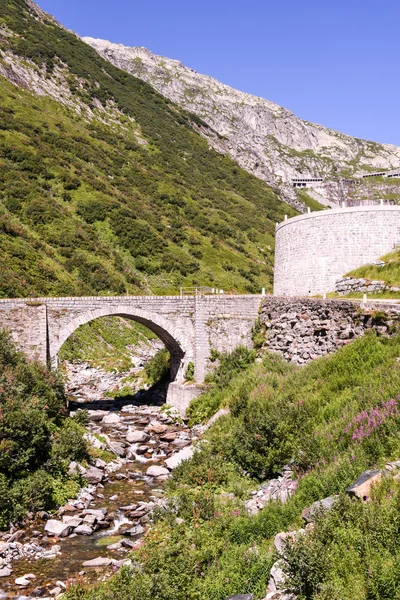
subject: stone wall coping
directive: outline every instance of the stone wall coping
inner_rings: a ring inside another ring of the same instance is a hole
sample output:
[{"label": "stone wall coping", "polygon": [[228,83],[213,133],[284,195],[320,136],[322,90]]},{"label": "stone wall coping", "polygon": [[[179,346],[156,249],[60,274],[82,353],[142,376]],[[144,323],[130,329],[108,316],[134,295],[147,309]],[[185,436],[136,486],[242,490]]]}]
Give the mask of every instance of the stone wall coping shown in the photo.
[{"label": "stone wall coping", "polygon": [[[11,302],[26,303],[69,302],[89,301],[102,302],[121,302],[122,305],[132,300],[139,301],[143,300],[150,301],[163,301],[167,300],[180,301],[193,301],[197,296],[182,296],[178,295],[170,296],[143,296],[110,296],[88,297],[77,296],[71,297],[60,297],[18,298],[6,298],[0,299],[0,305]],[[216,295],[198,296],[197,299],[212,299],[221,302],[227,299],[254,298],[264,298],[268,296],[259,294],[214,294]]]},{"label": "stone wall coping", "polygon": [[287,225],[303,220],[328,217],[333,215],[348,214],[352,212],[358,213],[369,212],[400,212],[400,205],[378,205],[374,206],[359,206],[329,209],[302,214],[294,217],[289,218],[276,225],[276,232]]}]

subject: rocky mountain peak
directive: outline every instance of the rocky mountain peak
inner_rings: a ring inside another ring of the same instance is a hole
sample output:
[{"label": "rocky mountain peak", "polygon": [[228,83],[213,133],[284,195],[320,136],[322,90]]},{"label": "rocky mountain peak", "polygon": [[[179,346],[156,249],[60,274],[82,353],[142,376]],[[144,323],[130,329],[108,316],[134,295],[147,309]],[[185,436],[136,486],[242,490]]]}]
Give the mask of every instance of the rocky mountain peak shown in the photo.
[{"label": "rocky mountain peak", "polygon": [[169,99],[199,117],[213,130],[214,134],[208,129],[203,129],[202,133],[214,148],[233,157],[243,168],[274,186],[279,186],[289,201],[295,198],[291,179],[305,177],[320,177],[326,180],[338,179],[341,174],[345,177],[359,177],[372,170],[397,168],[400,164],[400,148],[390,144],[380,144],[359,139],[301,119],[290,111],[266,99],[239,91],[207,75],[203,75],[175,60],[156,55],[144,47],[129,47],[103,40],[86,37],[82,39],[116,66],[144,80]]}]

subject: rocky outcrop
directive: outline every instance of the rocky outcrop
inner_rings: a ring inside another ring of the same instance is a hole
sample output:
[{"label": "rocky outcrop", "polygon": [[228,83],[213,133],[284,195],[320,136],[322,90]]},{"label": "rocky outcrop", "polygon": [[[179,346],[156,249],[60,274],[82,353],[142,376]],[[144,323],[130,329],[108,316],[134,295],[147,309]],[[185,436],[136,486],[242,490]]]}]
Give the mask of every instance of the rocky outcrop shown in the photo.
[{"label": "rocky outcrop", "polygon": [[[355,176],[365,173],[368,168],[386,169],[397,168],[400,163],[400,148],[392,145],[378,144],[358,139],[300,119],[290,111],[268,100],[239,91],[221,83],[209,76],[200,74],[178,61],[156,55],[142,47],[129,47],[85,36],[84,41],[96,49],[98,53],[116,66],[145,81],[166,97],[200,118],[193,120],[194,124],[216,150],[228,154],[243,168],[274,186],[279,186],[289,202],[296,203],[296,196],[291,185],[291,178],[308,177],[335,178],[335,172],[345,168]],[[341,189],[335,190],[321,189],[320,193],[327,198],[331,195],[340,199]]]}]

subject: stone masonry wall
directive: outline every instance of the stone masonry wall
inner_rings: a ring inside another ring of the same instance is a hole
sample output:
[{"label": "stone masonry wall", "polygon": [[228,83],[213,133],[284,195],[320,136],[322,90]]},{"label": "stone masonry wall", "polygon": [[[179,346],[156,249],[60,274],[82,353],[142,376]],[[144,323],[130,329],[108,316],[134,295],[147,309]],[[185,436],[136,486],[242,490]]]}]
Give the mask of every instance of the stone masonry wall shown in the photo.
[{"label": "stone masonry wall", "polygon": [[268,297],[263,301],[260,316],[260,324],[266,329],[266,338],[265,347],[282,354],[284,358],[299,364],[303,364],[340,348],[361,336],[368,330],[372,329],[381,335],[390,335],[400,322],[400,304],[368,302],[365,305],[356,301],[337,300],[305,299]]},{"label": "stone masonry wall", "polygon": [[54,367],[57,363],[57,355],[63,344],[78,327],[94,319],[111,315],[128,317],[143,324],[153,331],[164,343],[170,352],[172,378],[182,382],[188,363],[193,362],[195,366],[195,382],[203,383],[208,366],[207,362],[211,348],[223,351],[230,351],[240,344],[251,345],[251,330],[257,317],[262,297],[258,295],[211,295],[186,297],[172,296],[72,297],[60,298],[40,298],[0,300],[0,326],[10,330],[15,340],[30,358],[37,358],[44,363],[50,359]]},{"label": "stone masonry wall", "polygon": [[400,287],[388,285],[385,281],[377,280],[370,280],[362,278],[343,277],[336,282],[334,291],[340,295],[347,295],[351,293],[366,293],[373,294],[387,292],[400,292]]},{"label": "stone masonry wall", "polygon": [[400,206],[384,206],[353,207],[320,211],[291,218],[279,224],[276,230],[274,285],[274,294],[278,296],[311,296],[334,291],[336,281],[346,273],[365,264],[371,263],[400,244]]}]

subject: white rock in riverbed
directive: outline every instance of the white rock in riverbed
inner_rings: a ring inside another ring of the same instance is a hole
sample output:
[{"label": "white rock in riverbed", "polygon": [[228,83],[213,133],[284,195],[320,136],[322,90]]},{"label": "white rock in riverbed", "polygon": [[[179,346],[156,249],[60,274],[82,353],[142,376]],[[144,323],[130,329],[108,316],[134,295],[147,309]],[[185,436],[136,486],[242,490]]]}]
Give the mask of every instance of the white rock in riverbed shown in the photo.
[{"label": "white rock in riverbed", "polygon": [[71,533],[72,527],[65,523],[54,519],[51,519],[46,522],[45,528],[45,532],[58,537],[65,537]]},{"label": "white rock in riverbed", "polygon": [[159,477],[169,475],[169,470],[166,468],[161,466],[155,465],[153,465],[148,468],[146,472],[147,475],[153,477]]}]

